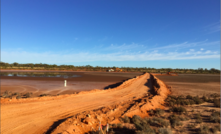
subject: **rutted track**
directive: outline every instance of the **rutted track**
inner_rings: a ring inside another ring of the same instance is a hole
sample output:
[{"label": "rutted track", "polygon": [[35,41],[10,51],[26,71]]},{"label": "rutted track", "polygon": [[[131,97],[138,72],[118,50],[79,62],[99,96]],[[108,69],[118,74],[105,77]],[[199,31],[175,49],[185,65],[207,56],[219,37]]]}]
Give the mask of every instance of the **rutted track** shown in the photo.
[{"label": "rutted track", "polygon": [[[91,111],[95,109],[100,109],[98,108],[114,105],[118,105],[119,103],[129,105],[136,99],[141,98],[148,95],[148,91],[151,89],[152,91],[152,85],[150,81],[151,75],[146,73],[146,74],[137,77],[129,80],[125,82],[117,88],[106,90],[95,90],[84,92],[80,92],[79,94],[59,97],[49,97],[51,98],[43,97],[42,99],[26,100],[20,102],[19,104],[17,100],[13,100],[6,105],[1,105],[1,133],[7,134],[11,133],[22,134],[40,134],[45,132],[49,133],[48,129],[54,124],[52,123],[77,115],[75,114],[81,113],[85,111]],[[134,109],[130,109],[123,112],[123,114],[129,114],[134,111]],[[0,102],[5,103],[5,100]],[[145,102],[142,106],[143,107],[145,106]]]}]

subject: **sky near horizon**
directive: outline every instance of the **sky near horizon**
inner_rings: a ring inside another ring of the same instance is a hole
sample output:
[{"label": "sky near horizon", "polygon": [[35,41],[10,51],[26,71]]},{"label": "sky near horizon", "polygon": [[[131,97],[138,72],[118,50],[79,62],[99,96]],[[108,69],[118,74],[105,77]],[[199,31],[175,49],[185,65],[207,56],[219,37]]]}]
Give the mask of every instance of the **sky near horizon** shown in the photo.
[{"label": "sky near horizon", "polygon": [[171,68],[190,68],[194,69],[201,68],[213,68],[220,69],[220,0],[158,0],[160,1],[149,0],[87,0],[1,0],[1,61],[11,63],[15,62],[22,63],[41,63],[62,65],[62,64],[79,66],[80,65],[103,66],[132,67]]}]

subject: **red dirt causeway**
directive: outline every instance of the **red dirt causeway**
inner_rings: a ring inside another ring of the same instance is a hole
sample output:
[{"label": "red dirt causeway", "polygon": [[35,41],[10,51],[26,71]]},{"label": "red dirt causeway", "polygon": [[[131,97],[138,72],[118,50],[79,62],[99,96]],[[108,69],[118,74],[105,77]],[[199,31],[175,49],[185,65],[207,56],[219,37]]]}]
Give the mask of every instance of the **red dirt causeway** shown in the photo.
[{"label": "red dirt causeway", "polygon": [[148,116],[147,110],[154,109],[159,107],[163,107],[164,100],[170,92],[164,83],[155,77],[147,73],[142,75],[124,82],[124,83],[117,87],[112,89],[104,90],[99,90],[83,91],[77,94],[56,96],[57,97],[46,97],[26,99],[17,100],[1,99],[1,133],[8,134],[40,134],[47,133],[45,134],[54,133],[84,133],[92,130],[97,128],[100,120],[102,124],[107,123],[113,123],[118,122],[119,117],[121,117],[125,115],[130,116],[137,114],[141,116]]}]

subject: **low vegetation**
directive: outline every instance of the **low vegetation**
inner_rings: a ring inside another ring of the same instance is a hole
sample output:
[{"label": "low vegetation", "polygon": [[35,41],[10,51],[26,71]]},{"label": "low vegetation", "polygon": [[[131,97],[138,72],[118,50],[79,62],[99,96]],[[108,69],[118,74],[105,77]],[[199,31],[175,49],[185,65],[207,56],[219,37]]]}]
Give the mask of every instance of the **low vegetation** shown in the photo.
[{"label": "low vegetation", "polygon": [[[197,104],[201,104],[205,102],[214,103],[215,108],[216,107],[220,107],[220,98],[217,97],[219,97],[218,94],[211,94],[210,96],[214,99],[210,99],[209,97],[204,96],[200,98],[199,96],[195,96],[187,95],[186,97],[182,96],[174,96],[172,95],[168,96],[167,100],[166,98],[167,106],[171,107],[180,106],[192,105]],[[182,108],[176,108],[173,110],[178,110]]]},{"label": "low vegetation", "polygon": [[[215,134],[220,131],[220,112],[214,109],[210,109],[204,110],[205,113],[198,111],[198,109],[194,109],[192,105],[198,106],[205,102],[209,102],[214,104],[214,106],[216,105],[214,100],[220,100],[216,93],[210,96],[212,99],[203,95],[202,97],[189,95],[185,96],[169,96],[166,100],[166,105],[168,106],[167,110],[160,109],[156,109],[148,111],[149,117],[142,118],[138,115],[135,115],[131,118],[127,116],[121,117],[121,124],[111,124],[109,134],[122,134],[126,133],[131,134],[165,134],[188,133],[211,134]],[[134,126],[134,128],[129,127],[125,124],[129,124]],[[93,133],[99,133],[99,131],[95,132],[90,132]],[[210,114],[204,114],[209,112]]]},{"label": "low vegetation", "polygon": [[[2,92],[0,96],[0,98],[7,98],[11,99],[16,98],[17,99],[28,98],[37,97],[36,95],[34,96],[32,92],[21,93],[8,91],[7,90],[3,92]],[[40,94],[38,97],[50,96],[49,95],[49,94]]]},{"label": "low vegetation", "polygon": [[125,72],[142,72],[159,73],[174,72],[182,74],[220,74],[220,70],[213,68],[209,69],[209,70],[205,68],[206,69],[201,68],[195,69],[181,69],[179,68],[175,69],[169,68],[161,68],[161,69],[142,67],[138,68],[130,67],[114,67],[116,66],[110,67],[106,67],[96,66],[94,67],[89,65],[83,66],[65,65],[60,65],[52,64],[54,65],[48,64],[41,64],[43,63],[38,64],[34,64],[30,63],[26,64],[20,64],[16,62],[12,63],[12,64],[4,62],[0,62],[0,69],[22,69],[43,70],[63,70],[82,71],[106,71],[110,69],[112,69]]}]

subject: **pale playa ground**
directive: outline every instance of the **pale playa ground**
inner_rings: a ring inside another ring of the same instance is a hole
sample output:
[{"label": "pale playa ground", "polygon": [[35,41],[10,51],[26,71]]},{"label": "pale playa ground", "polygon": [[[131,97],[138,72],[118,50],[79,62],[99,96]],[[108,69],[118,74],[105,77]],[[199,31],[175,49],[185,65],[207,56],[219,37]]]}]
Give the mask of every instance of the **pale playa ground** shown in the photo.
[{"label": "pale playa ground", "polygon": [[209,95],[215,93],[220,94],[220,75],[216,74],[180,74],[177,76],[163,76],[157,75],[156,77],[163,81],[164,81],[165,84],[172,87],[171,89],[172,91],[172,95],[185,95],[183,96],[190,95],[194,96],[198,95],[201,96],[206,95],[204,96]]},{"label": "pale playa ground", "polygon": [[[101,89],[105,88],[109,85],[112,85],[123,81],[127,79],[132,78],[141,74],[142,73],[126,73],[110,72],[112,73],[106,72],[80,72],[68,71],[70,72],[64,71],[50,71],[48,72],[55,73],[66,73],[70,75],[72,74],[75,75],[79,75],[80,77],[65,78],[61,77],[21,77],[5,76],[1,76],[1,85],[0,83],[1,93],[2,93],[6,91],[21,93],[25,94],[25,93],[29,92],[33,93],[32,97],[34,96],[38,96],[41,94],[48,94],[52,95],[63,94],[74,94],[72,93],[88,90],[97,89]],[[23,70],[1,70],[1,72],[11,72],[22,73],[20,72],[26,73],[30,73],[31,71]],[[45,71],[40,71],[32,70],[32,74],[33,72],[37,73],[41,73],[43,74],[44,72],[49,73]],[[67,80],[67,87],[64,87],[64,80]]]},{"label": "pale playa ground", "polygon": [[64,81],[44,81],[30,80],[26,80],[8,79],[1,79],[1,83],[0,88],[1,88],[1,92],[8,91],[20,93],[25,93],[30,92],[37,96],[41,94],[48,94],[52,95],[63,94],[71,94],[77,92],[96,89],[101,89],[109,85],[116,83],[117,82],[98,82],[88,81],[90,82],[84,81],[67,81],[67,85],[68,86],[64,87]]},{"label": "pale playa ground", "polygon": [[[66,97],[59,99],[54,98],[54,100],[50,100],[29,102],[25,102],[8,104],[1,104],[1,133],[6,134],[41,134],[47,131],[52,124],[57,121],[65,118],[70,117],[78,113],[85,111],[96,109],[103,106],[113,105],[113,104],[129,100],[135,96],[142,96],[147,93],[151,86],[152,85],[146,85],[150,76],[149,74],[146,74],[141,77],[133,82],[124,88],[119,89],[110,91],[109,90],[97,91],[93,91],[82,93],[75,95],[70,95]],[[46,96],[42,98],[47,98]]]}]

